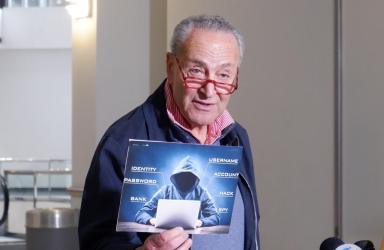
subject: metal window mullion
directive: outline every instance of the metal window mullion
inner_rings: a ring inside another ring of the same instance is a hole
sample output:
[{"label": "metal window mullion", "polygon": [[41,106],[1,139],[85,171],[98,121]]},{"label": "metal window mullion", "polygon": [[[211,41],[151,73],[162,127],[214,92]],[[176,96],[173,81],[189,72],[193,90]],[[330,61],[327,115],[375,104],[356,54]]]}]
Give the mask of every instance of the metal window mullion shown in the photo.
[{"label": "metal window mullion", "polygon": [[342,226],[343,218],[343,149],[343,65],[342,56],[343,58],[342,33],[343,18],[342,11],[342,0],[335,0],[335,236],[342,238],[343,230]]}]

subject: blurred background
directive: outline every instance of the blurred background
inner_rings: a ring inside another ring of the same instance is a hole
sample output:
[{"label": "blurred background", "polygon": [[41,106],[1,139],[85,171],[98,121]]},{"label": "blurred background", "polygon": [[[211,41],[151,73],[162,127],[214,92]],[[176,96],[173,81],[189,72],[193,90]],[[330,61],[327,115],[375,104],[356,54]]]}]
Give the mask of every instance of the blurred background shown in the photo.
[{"label": "blurred background", "polygon": [[26,210],[36,207],[64,207],[79,208],[84,180],[94,151],[101,136],[111,123],[144,101],[165,77],[165,55],[174,26],[186,16],[205,13],[222,15],[244,34],[246,47],[245,55],[240,71],[240,87],[232,98],[229,109],[232,114],[248,131],[252,143],[257,187],[261,216],[260,223],[262,250],[282,249],[286,250],[317,249],[322,241],[329,236],[338,235],[345,241],[372,240],[378,248],[384,236],[384,104],[384,14],[384,2],[379,0],[209,0],[90,0],[69,1],[51,0],[1,0],[0,16],[0,170],[8,185],[9,195],[9,214],[1,230],[4,235],[11,233],[23,240]]}]

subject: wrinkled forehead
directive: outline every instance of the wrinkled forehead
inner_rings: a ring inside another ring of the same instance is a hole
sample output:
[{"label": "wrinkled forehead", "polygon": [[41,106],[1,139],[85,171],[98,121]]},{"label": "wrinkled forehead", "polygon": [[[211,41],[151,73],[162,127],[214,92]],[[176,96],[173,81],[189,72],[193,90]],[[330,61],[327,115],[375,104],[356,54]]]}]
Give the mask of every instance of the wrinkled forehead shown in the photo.
[{"label": "wrinkled forehead", "polygon": [[190,59],[199,59],[206,58],[211,60],[215,59],[222,60],[228,60],[228,63],[233,63],[238,64],[240,60],[240,49],[236,39],[233,34],[228,32],[211,30],[195,29],[191,30],[186,38],[181,45],[180,50],[180,56],[189,58]]}]

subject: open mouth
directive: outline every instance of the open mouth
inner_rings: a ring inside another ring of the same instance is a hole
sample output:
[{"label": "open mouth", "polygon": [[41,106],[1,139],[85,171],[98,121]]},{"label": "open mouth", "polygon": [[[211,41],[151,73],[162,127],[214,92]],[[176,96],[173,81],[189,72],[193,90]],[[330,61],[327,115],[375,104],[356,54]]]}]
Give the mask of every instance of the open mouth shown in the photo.
[{"label": "open mouth", "polygon": [[194,100],[193,102],[195,106],[197,109],[205,111],[209,111],[214,105],[213,103],[208,103],[200,101]]}]

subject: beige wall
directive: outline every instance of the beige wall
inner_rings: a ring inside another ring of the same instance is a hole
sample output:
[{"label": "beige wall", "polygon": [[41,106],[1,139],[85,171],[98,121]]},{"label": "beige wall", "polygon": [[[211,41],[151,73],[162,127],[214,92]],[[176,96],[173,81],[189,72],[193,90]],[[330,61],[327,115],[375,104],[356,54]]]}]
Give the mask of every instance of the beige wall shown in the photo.
[{"label": "beige wall", "polygon": [[380,0],[368,0],[363,2],[358,0],[343,1],[343,83],[344,97],[343,122],[344,126],[343,141],[344,150],[343,181],[344,196],[343,205],[343,235],[346,240],[352,242],[364,239],[373,240],[377,249],[384,236],[384,131],[384,117],[383,113],[384,101],[384,52],[383,48],[384,40],[384,2]]},{"label": "beige wall", "polygon": [[150,41],[150,72],[149,72],[151,92],[155,90],[158,87],[161,80],[165,79],[166,75],[166,63],[165,63],[167,47],[167,7],[166,0],[158,0],[154,1],[150,1],[150,35],[149,33]]},{"label": "beige wall", "polygon": [[168,0],[168,40],[174,26],[179,20],[187,15],[205,13],[223,15],[244,33],[246,45],[245,57],[240,72],[240,89],[234,96],[230,105],[231,112],[248,130],[253,147],[256,178],[261,210],[261,231],[262,247],[267,250],[282,249],[287,250],[310,249],[318,249],[321,241],[333,234],[334,218],[334,185],[333,140],[333,90],[334,86],[333,73],[333,1],[300,0],[260,1],[213,0],[209,1],[198,0],[192,1]]},{"label": "beige wall", "polygon": [[98,7],[97,29],[96,86],[96,105],[97,113],[96,118],[98,141],[109,126],[116,120],[141,103],[147,98],[149,91],[149,70],[150,44],[149,40],[150,36],[150,21],[149,0],[122,1],[118,0],[110,1],[98,0]]},{"label": "beige wall", "polygon": [[149,68],[150,37],[149,20],[150,10],[148,1],[139,0],[135,1],[101,1],[93,0],[93,6],[92,17],[73,21],[73,65],[74,69],[73,82],[73,166],[74,170],[73,187],[82,188],[94,152],[99,140],[109,125],[145,100],[149,93]]},{"label": "beige wall", "polygon": [[72,86],[72,156],[73,180],[73,187],[83,188],[84,181],[96,143],[96,109],[95,104],[96,88],[96,57],[97,7],[97,1],[94,0],[92,6],[92,17],[78,20],[73,20],[72,27],[73,40],[72,45],[72,64],[73,69]]}]

